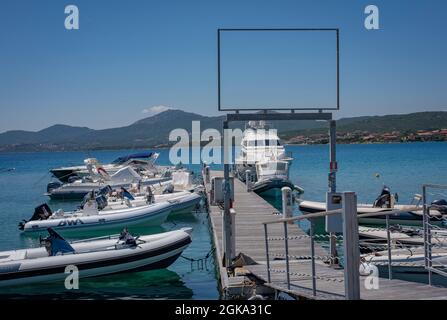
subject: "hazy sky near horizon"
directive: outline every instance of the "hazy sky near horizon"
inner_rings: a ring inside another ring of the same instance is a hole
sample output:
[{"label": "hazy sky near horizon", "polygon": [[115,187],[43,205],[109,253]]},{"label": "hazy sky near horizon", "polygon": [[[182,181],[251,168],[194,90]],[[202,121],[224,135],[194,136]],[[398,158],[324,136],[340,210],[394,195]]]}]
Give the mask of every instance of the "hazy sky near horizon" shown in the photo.
[{"label": "hazy sky near horizon", "polygon": [[[0,6],[0,132],[14,129],[39,130],[54,124],[66,124],[99,129],[126,125],[168,107],[208,115],[217,115],[217,59],[216,28],[253,27],[267,28],[284,27],[340,27],[340,50],[341,110],[335,113],[336,118],[363,115],[377,115],[420,111],[447,110],[447,30],[445,21],[447,0],[414,1],[312,0],[218,0],[147,0],[121,1],[103,0],[41,1],[3,0]],[[321,46],[315,43],[290,41],[280,35],[275,46],[264,40],[258,41],[235,39],[226,43],[225,52],[229,54],[223,72],[225,77],[223,99],[231,104],[255,105],[328,103],[333,94],[332,81],[324,81],[332,71],[329,63],[310,63],[325,55],[316,53]],[[80,12],[80,30],[64,29],[64,7],[69,4],[77,5]],[[364,29],[365,7],[369,4],[377,5],[380,11],[380,30]],[[294,64],[301,53],[299,62],[307,66],[299,74]],[[326,85],[303,87],[298,83],[307,78],[310,83]],[[292,46],[285,50],[278,50],[280,41]],[[251,49],[250,59],[240,60]],[[262,63],[262,57],[273,64]],[[284,62],[279,68],[273,62]],[[300,74],[301,79],[292,76]]]}]

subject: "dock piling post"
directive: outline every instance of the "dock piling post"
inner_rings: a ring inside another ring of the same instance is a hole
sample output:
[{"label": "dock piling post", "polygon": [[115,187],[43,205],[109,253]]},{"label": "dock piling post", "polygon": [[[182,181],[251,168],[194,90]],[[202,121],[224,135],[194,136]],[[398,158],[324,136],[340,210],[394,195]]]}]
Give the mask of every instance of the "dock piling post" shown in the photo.
[{"label": "dock piling post", "polygon": [[224,139],[222,140],[223,144],[224,175],[224,199],[223,222],[223,228],[224,236],[223,241],[225,261],[225,267],[229,267],[232,261],[231,250],[232,237],[231,228],[230,200],[230,196],[231,190],[230,191],[229,170],[229,151],[225,143],[225,140],[228,139],[227,134],[228,125],[228,121],[224,120],[223,125]]},{"label": "dock piling post", "polygon": [[[292,217],[292,192],[291,188],[287,187],[283,187],[281,190],[282,194],[282,209],[283,217],[284,219]],[[294,222],[290,222],[288,223],[292,223]]]},{"label": "dock piling post", "polygon": [[290,291],[290,273],[289,254],[288,237],[288,233],[287,222],[284,222],[284,232],[285,250],[286,268],[286,275],[287,283],[287,287]]},{"label": "dock piling post", "polygon": [[[336,151],[336,120],[329,120],[329,143],[330,151],[329,149],[330,165],[330,170],[328,178],[329,190],[332,194],[336,192],[336,174],[337,170]],[[337,248],[337,242],[336,244],[337,239],[335,233],[331,232],[330,234],[329,243],[331,259],[331,265],[338,263],[337,255],[338,257]]]},{"label": "dock piling post", "polygon": [[343,216],[344,260],[345,260],[344,267],[345,297],[349,300],[360,300],[360,285],[359,262],[360,258],[359,245],[358,228],[357,205],[357,198],[355,192],[343,192],[343,199],[342,212]]},{"label": "dock piling post", "polygon": [[311,258],[312,278],[312,286],[313,296],[316,296],[316,274],[315,255],[315,248],[314,229],[314,223],[313,219],[310,219],[310,230],[311,250]]},{"label": "dock piling post", "polygon": [[267,224],[264,224],[264,228],[265,244],[266,253],[266,257],[267,275],[269,284],[271,282],[270,265],[269,253],[269,249],[268,240],[269,242],[268,235]]},{"label": "dock piling post", "polygon": [[250,170],[246,170],[245,172],[245,176],[246,188],[247,192],[250,192],[251,190],[251,174]]}]

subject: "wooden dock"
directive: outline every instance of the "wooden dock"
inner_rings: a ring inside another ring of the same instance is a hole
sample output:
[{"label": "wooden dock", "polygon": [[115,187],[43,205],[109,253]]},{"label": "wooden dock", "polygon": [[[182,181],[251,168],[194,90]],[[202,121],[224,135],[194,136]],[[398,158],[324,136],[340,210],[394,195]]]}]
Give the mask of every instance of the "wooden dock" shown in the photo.
[{"label": "wooden dock", "polygon": [[[270,263],[270,268],[277,271],[271,273],[271,282],[268,282],[266,263],[266,255],[263,222],[281,218],[277,210],[254,192],[247,192],[245,184],[235,178],[234,183],[234,208],[236,212],[235,222],[236,246],[236,253],[242,253],[254,260],[254,264],[246,264],[239,268],[232,274],[223,266],[222,241],[222,210],[217,206],[209,206],[209,215],[219,272],[220,284],[224,296],[228,298],[248,298],[254,294],[277,294],[282,292],[299,299],[344,299],[344,270],[331,267],[323,263],[323,259],[318,259],[316,265],[316,296],[313,295],[312,286],[311,265],[310,260],[305,258],[310,255],[310,239],[303,230],[299,228],[297,224],[290,224],[288,228],[288,236],[295,239],[289,241],[289,256],[301,257],[303,259],[290,259],[290,290],[287,286],[286,275],[286,262],[280,257],[285,255],[284,241],[269,241]],[[360,277],[361,299],[447,299],[447,288],[434,287],[423,284],[399,280],[391,280],[380,278],[378,289],[367,290],[363,284],[365,277]],[[283,224],[270,224],[268,231],[269,238],[279,238],[284,237]],[[322,258],[330,256],[327,250],[316,242],[315,249],[315,256]],[[223,176],[223,171],[210,171],[210,177]],[[210,184],[204,185],[209,199]]]}]

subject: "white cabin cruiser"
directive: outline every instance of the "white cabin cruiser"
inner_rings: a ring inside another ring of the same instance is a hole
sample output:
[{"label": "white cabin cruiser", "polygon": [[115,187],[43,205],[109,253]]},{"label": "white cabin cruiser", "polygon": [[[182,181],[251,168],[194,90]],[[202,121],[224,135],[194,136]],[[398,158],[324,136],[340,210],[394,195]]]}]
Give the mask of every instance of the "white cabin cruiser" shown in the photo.
[{"label": "white cabin cruiser", "polygon": [[248,170],[250,178],[254,180],[252,190],[258,193],[274,192],[275,193],[283,187],[287,186],[302,193],[302,188],[295,186],[289,179],[289,167],[293,159],[287,155],[275,130],[269,129],[264,121],[250,121],[247,125],[241,143],[241,150],[235,161],[235,170],[238,177],[241,181],[246,181],[246,173]]},{"label": "white cabin cruiser", "polygon": [[67,276],[65,270],[67,266],[74,265],[78,268],[80,278],[108,275],[116,273],[141,271],[165,268],[172,264],[191,243],[191,228],[181,228],[183,229],[157,234],[134,237],[125,230],[120,235],[103,237],[78,241],[69,243],[53,230],[48,230],[50,236],[40,241],[45,247],[6,251],[0,252],[0,287],[49,282],[60,282],[62,287]]},{"label": "white cabin cruiser", "polygon": [[116,159],[111,163],[102,165],[96,158],[88,158],[84,160],[84,165],[56,168],[50,170],[51,173],[60,181],[65,183],[70,182],[83,177],[89,176],[90,174],[89,166],[101,167],[111,175],[115,173],[119,170],[127,166],[130,166],[137,171],[141,170],[145,170],[149,168],[153,168],[158,157],[159,157],[159,153],[151,152],[141,152],[120,157]]}]

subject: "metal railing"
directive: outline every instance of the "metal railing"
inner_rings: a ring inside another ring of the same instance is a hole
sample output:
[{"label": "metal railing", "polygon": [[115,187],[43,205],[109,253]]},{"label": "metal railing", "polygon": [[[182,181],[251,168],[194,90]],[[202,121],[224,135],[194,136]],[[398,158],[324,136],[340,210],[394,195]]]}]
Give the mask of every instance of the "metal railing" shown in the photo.
[{"label": "metal railing", "polygon": [[[310,238],[310,247],[311,275],[301,274],[312,278],[312,292],[313,296],[317,296],[317,279],[324,279],[316,274],[316,261],[319,257],[315,255],[315,239],[319,239],[324,238],[323,235],[315,235],[314,219],[320,218],[332,215],[341,214],[344,220],[343,227],[343,234],[336,237],[339,240],[343,240],[345,261],[344,268],[344,276],[342,280],[345,284],[345,297],[348,299],[359,299],[360,295],[359,280],[360,276],[359,271],[359,262],[361,259],[360,250],[363,246],[359,244],[358,223],[358,219],[385,216],[386,245],[377,248],[386,248],[387,256],[388,277],[391,281],[393,277],[393,272],[392,268],[393,264],[393,248],[404,249],[411,248],[400,243],[398,239],[391,238],[392,229],[390,216],[414,211],[419,212],[424,211],[423,226],[424,224],[423,236],[425,261],[427,269],[429,272],[429,282],[431,285],[431,273],[435,272],[442,275],[447,276],[447,272],[434,267],[433,268],[432,249],[436,244],[431,242],[432,237],[431,232],[433,225],[431,224],[430,207],[426,202],[426,188],[431,187],[442,188],[447,190],[447,186],[443,186],[423,185],[424,203],[423,207],[419,206],[409,206],[400,210],[386,209],[383,211],[371,213],[357,214],[357,204],[355,194],[350,198],[349,205],[345,203],[342,209],[321,212],[264,222],[267,277],[268,283],[272,282],[271,272],[285,273],[287,289],[291,289],[291,283],[290,276],[297,274],[291,271],[290,264],[290,259],[298,257],[290,255],[289,241]],[[271,253],[269,249],[269,241],[274,241],[276,240],[284,241],[285,271],[272,268],[270,261],[271,259]],[[310,223],[309,236],[289,237],[288,224],[298,222],[307,219]],[[269,238],[268,231],[268,226],[273,224],[283,224],[283,229],[284,237],[279,237]],[[344,193],[344,202],[348,193]],[[329,259],[334,259],[334,257],[329,257]]]},{"label": "metal railing", "polygon": [[428,193],[431,193],[430,190],[436,190],[438,191],[442,190],[447,191],[447,185],[424,184],[422,189],[423,215],[424,244],[424,261],[425,267],[428,272],[428,281],[429,285],[432,285],[432,279],[433,273],[437,274],[444,277],[447,277],[447,272],[441,269],[446,269],[446,266],[439,265],[433,266],[433,248],[437,246],[438,247],[443,247],[443,243],[439,242],[436,244],[433,243],[433,236],[434,230],[438,230],[441,228],[433,224],[434,219],[442,220],[445,222],[444,218],[439,218],[431,216],[431,210],[436,208],[432,203],[428,204]]},{"label": "metal railing", "polygon": [[[324,277],[319,277],[316,272],[316,259],[318,258],[315,253],[315,242],[314,225],[313,221],[314,219],[337,214],[343,214],[348,217],[349,213],[353,218],[353,213],[340,209],[338,210],[334,210],[310,214],[288,218],[284,218],[276,220],[264,222],[264,229],[266,253],[267,277],[268,282],[272,283],[271,274],[272,272],[285,273],[286,275],[286,280],[287,290],[291,288],[290,275],[309,276],[312,280],[312,295],[317,296],[317,279],[321,279]],[[289,253],[289,240],[294,240],[294,237],[289,237],[288,232],[288,224],[303,220],[310,220],[310,225],[309,236],[300,236],[300,238],[310,238],[310,250],[311,270],[311,274],[298,274],[290,271],[290,259],[291,257]],[[270,258],[269,241],[273,241],[276,240],[284,240],[284,245],[286,268],[285,272],[281,270],[272,268],[270,262]],[[283,224],[284,237],[276,238],[268,238],[268,226],[274,224],[279,224]],[[352,297],[359,291],[351,286],[345,290],[345,295]],[[358,275],[359,269],[358,267],[349,271],[352,273]],[[358,235],[354,228],[352,233],[356,234],[358,240]],[[349,218],[345,220],[353,220]]]}]

